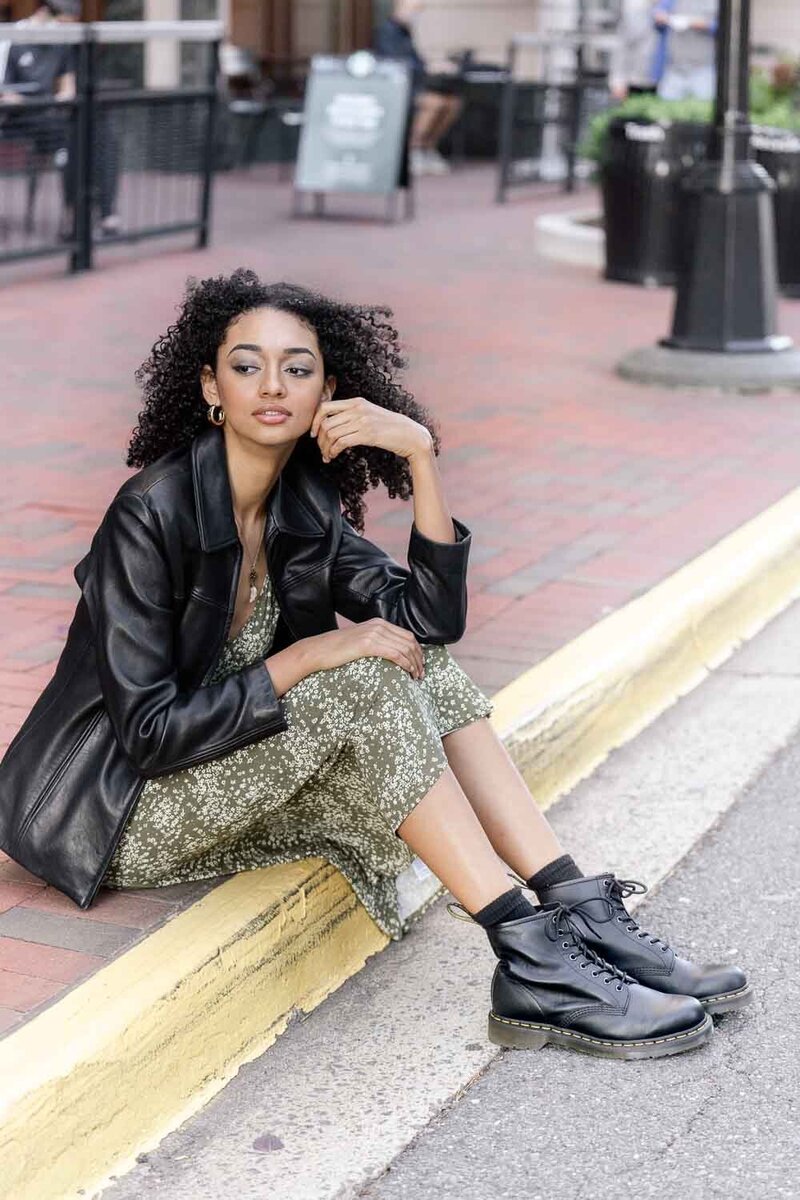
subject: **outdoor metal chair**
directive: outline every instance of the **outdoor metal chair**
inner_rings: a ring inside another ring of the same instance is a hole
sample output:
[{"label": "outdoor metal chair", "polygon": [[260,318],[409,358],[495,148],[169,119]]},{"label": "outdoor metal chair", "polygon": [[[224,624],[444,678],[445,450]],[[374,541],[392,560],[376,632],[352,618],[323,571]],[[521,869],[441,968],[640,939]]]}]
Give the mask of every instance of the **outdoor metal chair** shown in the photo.
[{"label": "outdoor metal chair", "polygon": [[279,168],[281,177],[285,177],[291,153],[291,131],[303,122],[303,105],[301,100],[279,95],[274,81],[263,73],[262,67],[251,52],[240,47],[228,45],[221,48],[220,67],[228,113],[234,117],[244,118],[245,124],[244,136],[228,146],[230,165],[240,168],[250,167],[254,162],[259,141],[266,126],[271,122],[276,122],[279,142]]}]

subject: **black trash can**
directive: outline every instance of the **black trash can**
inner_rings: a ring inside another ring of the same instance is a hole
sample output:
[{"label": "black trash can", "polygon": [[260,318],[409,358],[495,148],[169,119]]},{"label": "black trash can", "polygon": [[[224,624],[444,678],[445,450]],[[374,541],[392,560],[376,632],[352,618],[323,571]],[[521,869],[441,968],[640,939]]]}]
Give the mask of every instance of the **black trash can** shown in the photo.
[{"label": "black trash can", "polygon": [[681,179],[686,169],[706,156],[708,125],[694,122],[657,122],[635,117],[617,117],[610,122],[600,173],[606,241],[605,279],[651,285],[672,285],[676,282],[680,248],[680,227]]},{"label": "black trash can", "polygon": [[794,132],[778,128],[754,127],[751,142],[756,161],[761,164],[776,183],[775,204],[775,220],[777,247],[777,264],[780,288],[786,296],[800,297],[800,136]]}]

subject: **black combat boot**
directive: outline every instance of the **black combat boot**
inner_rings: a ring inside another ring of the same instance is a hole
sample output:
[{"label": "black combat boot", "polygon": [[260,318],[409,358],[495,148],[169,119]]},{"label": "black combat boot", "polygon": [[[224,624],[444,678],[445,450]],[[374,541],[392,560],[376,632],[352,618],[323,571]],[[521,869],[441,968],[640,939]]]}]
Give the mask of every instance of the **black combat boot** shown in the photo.
[{"label": "black combat boot", "polygon": [[[488,1035],[491,1042],[508,1047],[537,1049],[548,1043],[600,1056],[621,1059],[658,1057],[678,1053],[704,1044],[712,1034],[712,1020],[695,999],[682,996],[668,996],[640,984],[587,948],[568,910],[560,905],[549,905],[529,916],[491,926],[485,930],[499,960],[492,981]],[[465,909],[451,904],[450,911],[456,916]]]},{"label": "black combat boot", "polygon": [[696,997],[708,1013],[719,1013],[740,1008],[750,1002],[752,991],[742,970],[734,965],[719,964],[697,965],[676,955],[666,942],[642,929],[626,910],[624,900],[627,896],[647,892],[646,886],[636,881],[617,879],[612,872],[550,885],[537,893],[541,904],[558,903],[566,907],[577,921],[580,933],[590,948],[649,988],[663,993]]}]

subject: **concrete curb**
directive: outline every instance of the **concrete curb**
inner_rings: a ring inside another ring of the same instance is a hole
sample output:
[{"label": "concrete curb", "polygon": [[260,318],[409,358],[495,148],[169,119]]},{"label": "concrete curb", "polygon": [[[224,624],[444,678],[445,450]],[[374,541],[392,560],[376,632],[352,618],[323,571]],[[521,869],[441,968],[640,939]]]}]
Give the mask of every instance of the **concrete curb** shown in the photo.
[{"label": "concrete curb", "polygon": [[223,884],[0,1043],[0,1075],[2,1079],[0,1167],[3,1195],[16,1200],[59,1200],[95,1194],[111,1172],[129,1169],[138,1153],[157,1144],[161,1137],[196,1111],[235,1074],[241,1064],[259,1055],[283,1030],[300,1008],[309,1011],[389,940],[374,925],[342,876],[320,858],[267,870],[244,873]]},{"label": "concrete curb", "polygon": [[602,270],[605,264],[605,235],[602,227],[586,223],[600,215],[597,208],[558,213],[545,213],[535,218],[535,246],[538,253],[547,258]]},{"label": "concrete curb", "polygon": [[[92,1195],[206,1103],[238,1070],[272,1043],[296,1013],[310,1011],[387,943],[336,871],[319,859],[236,875],[0,1043],[0,1118],[5,1134],[0,1150],[0,1173],[13,1200],[63,1200]],[[644,596],[620,609],[495,695],[492,722],[544,808],[588,774],[613,749],[634,736],[800,594],[800,488],[727,537]]]},{"label": "concrete curb", "polygon": [[797,389],[800,385],[800,351],[791,348],[759,353],[722,353],[682,350],[659,344],[653,344],[630,352],[617,365],[617,373],[625,379],[649,385],[677,388],[716,388],[737,392],[760,393],[778,389]]}]

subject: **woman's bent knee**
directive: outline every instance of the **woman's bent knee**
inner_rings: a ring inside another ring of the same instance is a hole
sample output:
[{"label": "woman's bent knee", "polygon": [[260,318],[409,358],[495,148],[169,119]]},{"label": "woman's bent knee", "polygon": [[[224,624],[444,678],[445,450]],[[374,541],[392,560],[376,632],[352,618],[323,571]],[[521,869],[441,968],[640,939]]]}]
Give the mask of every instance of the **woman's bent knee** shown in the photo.
[{"label": "woman's bent knee", "polygon": [[388,685],[396,687],[398,683],[404,684],[415,682],[413,678],[407,669],[392,660],[377,656],[365,656],[354,660],[347,665],[349,678],[360,684],[373,694]]},{"label": "woman's bent knee", "polygon": [[392,660],[376,656],[365,656],[347,664],[349,681],[365,687],[369,695],[375,698],[386,686],[395,691],[400,687],[416,687],[450,667],[452,661],[447,647],[443,645],[423,644],[422,648],[425,674],[421,680],[414,676],[405,668]]}]

